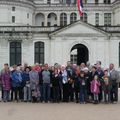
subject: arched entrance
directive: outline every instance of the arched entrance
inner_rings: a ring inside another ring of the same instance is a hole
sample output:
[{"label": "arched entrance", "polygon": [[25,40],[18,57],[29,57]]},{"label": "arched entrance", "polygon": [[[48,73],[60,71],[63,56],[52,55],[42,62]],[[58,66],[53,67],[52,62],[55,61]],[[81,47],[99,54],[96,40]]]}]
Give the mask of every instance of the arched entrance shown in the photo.
[{"label": "arched entrance", "polygon": [[85,45],[81,44],[77,44],[73,46],[71,50],[70,56],[71,62],[76,64],[79,65],[84,62],[85,64],[89,59],[89,53],[88,49]]}]

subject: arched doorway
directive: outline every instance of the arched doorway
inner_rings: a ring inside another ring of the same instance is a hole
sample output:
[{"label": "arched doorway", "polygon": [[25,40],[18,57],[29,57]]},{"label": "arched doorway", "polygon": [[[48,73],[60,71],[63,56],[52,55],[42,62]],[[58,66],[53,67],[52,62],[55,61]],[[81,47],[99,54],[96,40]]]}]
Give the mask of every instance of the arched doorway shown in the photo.
[{"label": "arched doorway", "polygon": [[84,62],[85,64],[89,59],[89,53],[88,49],[85,45],[81,44],[77,44],[73,46],[71,50],[70,56],[71,62],[75,63],[75,64],[79,65]]}]

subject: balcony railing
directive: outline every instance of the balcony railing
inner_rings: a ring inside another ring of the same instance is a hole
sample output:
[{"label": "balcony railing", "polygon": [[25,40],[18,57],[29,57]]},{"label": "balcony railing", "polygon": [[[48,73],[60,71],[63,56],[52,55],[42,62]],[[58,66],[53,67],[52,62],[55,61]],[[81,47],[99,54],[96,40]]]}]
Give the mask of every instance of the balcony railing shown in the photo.
[{"label": "balcony railing", "polygon": [[97,27],[105,31],[112,33],[120,33],[120,26],[101,26]]},{"label": "balcony railing", "polygon": [[[49,27],[45,26],[44,27],[40,26],[0,26],[0,33],[49,33],[54,31],[62,27],[59,26],[53,26]],[[101,29],[107,32],[114,33],[120,33],[120,26],[97,26],[97,28]]]},{"label": "balcony railing", "polygon": [[40,26],[0,26],[0,33],[9,33],[14,32],[12,33],[16,32],[21,33],[26,33],[24,32],[29,33],[43,32],[51,32],[61,27],[57,26],[56,27],[54,26],[49,27],[45,26],[44,27]]}]

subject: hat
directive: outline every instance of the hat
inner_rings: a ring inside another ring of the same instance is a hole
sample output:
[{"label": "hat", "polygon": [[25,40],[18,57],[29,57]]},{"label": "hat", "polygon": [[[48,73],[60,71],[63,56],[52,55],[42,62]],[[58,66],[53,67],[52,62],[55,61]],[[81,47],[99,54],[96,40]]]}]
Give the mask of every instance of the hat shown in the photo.
[{"label": "hat", "polygon": [[86,67],[81,70],[85,71],[88,71],[88,68]]}]

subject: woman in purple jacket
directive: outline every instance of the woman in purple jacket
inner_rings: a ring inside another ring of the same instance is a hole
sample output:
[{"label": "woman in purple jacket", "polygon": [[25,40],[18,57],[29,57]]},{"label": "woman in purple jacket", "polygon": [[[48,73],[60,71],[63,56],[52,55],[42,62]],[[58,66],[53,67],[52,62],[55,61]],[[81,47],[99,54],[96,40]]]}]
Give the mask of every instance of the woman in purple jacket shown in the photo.
[{"label": "woman in purple jacket", "polygon": [[10,71],[8,67],[5,67],[2,71],[1,75],[3,90],[3,98],[4,102],[6,102],[10,100],[10,94],[11,86],[11,82]]}]

